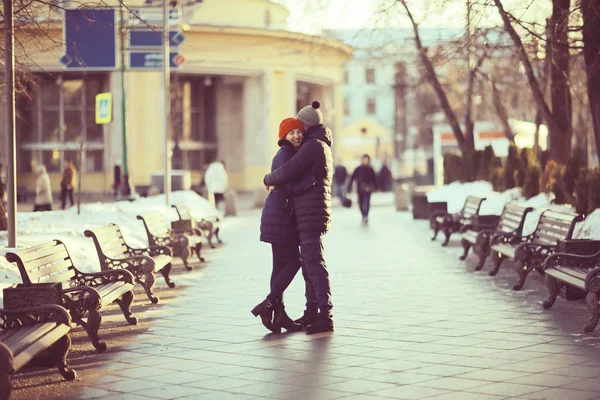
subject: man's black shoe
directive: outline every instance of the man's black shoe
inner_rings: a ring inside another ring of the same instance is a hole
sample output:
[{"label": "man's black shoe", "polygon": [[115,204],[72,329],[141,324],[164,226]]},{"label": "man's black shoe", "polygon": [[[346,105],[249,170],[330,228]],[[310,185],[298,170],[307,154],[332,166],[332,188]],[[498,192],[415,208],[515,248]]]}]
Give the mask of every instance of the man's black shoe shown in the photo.
[{"label": "man's black shoe", "polygon": [[320,314],[316,321],[309,325],[305,327],[305,332],[308,334],[313,334],[318,333],[329,332],[334,330],[334,325],[332,316]]},{"label": "man's black shoe", "polygon": [[316,321],[318,317],[318,312],[314,312],[306,311],[305,309],[303,316],[300,318],[294,321],[295,323],[300,325],[304,328],[309,325]]}]

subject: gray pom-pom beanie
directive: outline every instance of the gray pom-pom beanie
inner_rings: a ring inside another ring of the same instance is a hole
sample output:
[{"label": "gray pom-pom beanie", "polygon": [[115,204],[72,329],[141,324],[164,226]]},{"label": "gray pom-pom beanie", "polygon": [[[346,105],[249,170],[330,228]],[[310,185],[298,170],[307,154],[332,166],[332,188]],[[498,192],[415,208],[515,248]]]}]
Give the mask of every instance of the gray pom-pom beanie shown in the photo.
[{"label": "gray pom-pom beanie", "polygon": [[298,113],[296,118],[302,122],[305,127],[310,127],[324,123],[323,122],[323,117],[321,112],[319,109],[321,104],[317,101],[314,101],[312,104],[301,109]]}]

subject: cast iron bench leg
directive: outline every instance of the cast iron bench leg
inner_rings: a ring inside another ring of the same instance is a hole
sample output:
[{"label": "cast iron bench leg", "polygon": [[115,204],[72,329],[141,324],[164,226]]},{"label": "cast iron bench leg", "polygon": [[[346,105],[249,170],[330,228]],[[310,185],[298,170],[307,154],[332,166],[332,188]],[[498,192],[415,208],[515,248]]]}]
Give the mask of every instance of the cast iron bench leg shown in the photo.
[{"label": "cast iron bench leg", "polygon": [[440,230],[440,225],[437,221],[433,221],[434,227],[433,226],[434,232],[434,234],[432,238],[431,239],[432,241],[436,240],[438,234]]},{"label": "cast iron bench leg", "polygon": [[505,257],[501,254],[493,250],[491,255],[494,266],[494,268],[489,272],[489,276],[495,276],[498,272],[502,263],[503,263]]},{"label": "cast iron bench leg", "polygon": [[220,228],[216,228],[215,233],[216,234],[214,234],[219,244],[222,244],[223,243],[219,236],[220,230]]},{"label": "cast iron bench leg", "polygon": [[476,267],[475,268],[476,271],[480,271],[482,269],[487,258],[490,254],[490,251],[484,252],[485,251],[481,251],[478,255],[479,261]]},{"label": "cast iron bench leg", "polygon": [[196,245],[195,250],[197,257],[200,262],[205,262],[205,260],[201,255],[202,244],[201,242]]},{"label": "cast iron bench leg", "polygon": [[67,381],[71,381],[76,380],[77,376],[76,372],[68,368],[67,359],[68,353],[70,349],[71,345],[71,339],[69,335],[65,335],[54,344],[51,347],[56,366],[61,374]]},{"label": "cast iron bench leg", "polygon": [[174,288],[175,287],[175,283],[171,281],[169,275],[171,271],[172,267],[172,264],[170,263],[168,264],[160,270],[160,271],[164,278],[166,283],[170,288]]},{"label": "cast iron bench leg", "polygon": [[518,262],[516,268],[517,275],[519,276],[519,279],[512,289],[516,291],[521,289],[523,286],[529,273],[531,272],[532,268],[522,262]]},{"label": "cast iron bench leg", "polygon": [[552,276],[546,275],[545,279],[545,283],[548,290],[549,294],[547,299],[543,301],[543,309],[547,309],[551,308],[553,304],[554,304],[559,293],[560,289],[562,285]]},{"label": "cast iron bench leg", "polygon": [[589,292],[586,298],[586,302],[589,308],[592,313],[592,317],[590,318],[589,322],[585,324],[584,328],[584,332],[589,333],[593,331],[596,327],[600,319],[600,307],[599,303],[600,301],[600,297],[598,293]]},{"label": "cast iron bench leg", "polygon": [[1,374],[0,375],[0,400],[8,400],[11,398],[12,388],[12,384],[9,376],[8,373],[3,373]]},{"label": "cast iron bench leg", "polygon": [[464,239],[462,239],[461,242],[462,246],[464,250],[463,254],[461,255],[459,259],[461,260],[465,260],[471,247],[471,243]]},{"label": "cast iron bench leg", "polygon": [[444,247],[448,245],[450,238],[452,234],[450,227],[446,226],[444,229],[445,240],[444,241],[442,244]]},{"label": "cast iron bench leg", "polygon": [[120,307],[127,322],[131,325],[137,325],[138,320],[132,313],[131,309],[131,305],[134,299],[133,291],[127,291],[120,299],[114,300]]}]

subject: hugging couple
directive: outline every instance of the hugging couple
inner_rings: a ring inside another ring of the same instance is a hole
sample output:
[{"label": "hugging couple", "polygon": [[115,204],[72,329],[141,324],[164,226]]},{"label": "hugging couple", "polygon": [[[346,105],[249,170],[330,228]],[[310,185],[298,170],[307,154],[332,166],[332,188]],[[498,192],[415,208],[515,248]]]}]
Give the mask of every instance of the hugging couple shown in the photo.
[{"label": "hugging couple", "polygon": [[[264,177],[264,184],[270,192],[265,202],[261,219],[260,240],[271,244],[273,261],[269,295],[251,311],[256,316],[260,317],[264,326],[272,332],[280,333],[282,328],[289,332],[304,331],[309,334],[332,331],[334,327],[329,276],[324,259],[323,237],[329,229],[331,212],[331,191],[333,168],[331,131],[324,125],[319,101],[301,109],[296,118],[286,118],[281,122],[278,135],[280,148],[272,162],[271,173]],[[294,321],[286,314],[283,301],[283,293],[292,281],[300,268],[305,284],[306,308],[302,317]]]}]

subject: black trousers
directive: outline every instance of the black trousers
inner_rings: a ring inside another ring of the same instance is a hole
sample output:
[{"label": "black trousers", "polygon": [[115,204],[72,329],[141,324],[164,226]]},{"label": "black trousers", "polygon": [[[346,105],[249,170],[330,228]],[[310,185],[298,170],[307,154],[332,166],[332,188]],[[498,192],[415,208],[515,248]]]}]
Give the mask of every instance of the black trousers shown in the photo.
[{"label": "black trousers", "polygon": [[50,204],[44,204],[40,205],[34,205],[34,212],[47,211],[51,211],[52,207],[52,205]]},{"label": "black trousers", "polygon": [[74,206],[74,201],[73,188],[67,189],[67,188],[62,182],[61,184],[61,203],[62,201],[61,208],[64,210],[66,206],[67,195],[68,196],[70,201],[70,206]]},{"label": "black trousers", "polygon": [[317,241],[306,242],[301,244],[303,263],[303,274],[306,280],[311,284],[313,291],[311,292],[307,289],[306,293],[307,301],[307,311],[313,311],[318,307],[321,312],[328,312],[333,308],[329,277],[329,275],[324,258],[324,251],[322,238]]},{"label": "black trousers", "polygon": [[267,296],[273,303],[278,299],[283,299],[283,294],[294,278],[302,264],[299,247],[297,244],[272,244],[273,265],[270,283],[271,293]]},{"label": "black trousers", "polygon": [[368,217],[370,209],[370,206],[371,192],[363,191],[358,191],[358,201],[360,210],[363,217]]}]

